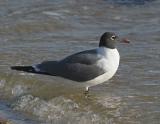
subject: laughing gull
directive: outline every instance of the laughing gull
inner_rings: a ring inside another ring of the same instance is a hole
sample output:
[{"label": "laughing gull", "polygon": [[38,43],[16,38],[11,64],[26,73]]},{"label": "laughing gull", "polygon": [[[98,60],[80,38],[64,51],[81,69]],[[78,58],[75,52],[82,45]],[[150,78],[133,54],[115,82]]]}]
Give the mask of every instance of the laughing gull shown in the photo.
[{"label": "laughing gull", "polygon": [[[86,91],[88,91],[90,87],[104,82],[109,80],[116,72],[118,68],[119,64],[120,56],[115,46],[117,41],[121,41],[119,39],[115,34],[115,33],[110,32],[106,32],[100,37],[99,47],[95,49],[88,50],[76,53],[58,61],[45,61],[39,64],[37,64],[33,66],[12,66],[11,69],[21,71],[32,73],[43,74],[55,76],[59,76],[65,78],[75,81],[80,82],[82,82],[86,89]],[[130,40],[124,39],[120,42],[129,43],[129,41]]]}]

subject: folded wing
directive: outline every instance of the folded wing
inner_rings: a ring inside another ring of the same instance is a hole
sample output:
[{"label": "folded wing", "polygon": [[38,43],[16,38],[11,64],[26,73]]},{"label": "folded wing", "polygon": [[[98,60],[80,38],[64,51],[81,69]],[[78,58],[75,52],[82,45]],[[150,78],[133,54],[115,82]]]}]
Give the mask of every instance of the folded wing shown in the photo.
[{"label": "folded wing", "polygon": [[88,51],[77,53],[67,57],[64,59],[60,61],[47,61],[37,65],[36,67],[38,72],[38,70],[45,73],[46,73],[50,75],[57,76],[59,76],[70,79],[71,80],[82,82],[83,81],[87,81],[93,79],[98,76],[105,73],[105,71],[98,66],[97,65],[97,61],[102,57],[97,55],[96,50],[88,50]]}]

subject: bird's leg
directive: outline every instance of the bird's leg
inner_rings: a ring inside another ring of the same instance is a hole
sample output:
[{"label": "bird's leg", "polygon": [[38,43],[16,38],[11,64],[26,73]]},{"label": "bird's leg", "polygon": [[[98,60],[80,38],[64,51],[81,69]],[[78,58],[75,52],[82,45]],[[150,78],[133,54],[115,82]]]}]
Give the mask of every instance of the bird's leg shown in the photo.
[{"label": "bird's leg", "polygon": [[85,89],[85,90],[84,94],[87,95],[89,94],[89,88],[88,85]]}]

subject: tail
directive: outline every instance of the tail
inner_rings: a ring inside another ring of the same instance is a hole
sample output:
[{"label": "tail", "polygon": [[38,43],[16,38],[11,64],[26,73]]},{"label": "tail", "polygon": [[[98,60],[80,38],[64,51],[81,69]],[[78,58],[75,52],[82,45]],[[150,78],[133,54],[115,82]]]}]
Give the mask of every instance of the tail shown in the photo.
[{"label": "tail", "polygon": [[11,66],[11,69],[14,70],[22,71],[32,73],[37,73],[35,69],[31,66]]}]

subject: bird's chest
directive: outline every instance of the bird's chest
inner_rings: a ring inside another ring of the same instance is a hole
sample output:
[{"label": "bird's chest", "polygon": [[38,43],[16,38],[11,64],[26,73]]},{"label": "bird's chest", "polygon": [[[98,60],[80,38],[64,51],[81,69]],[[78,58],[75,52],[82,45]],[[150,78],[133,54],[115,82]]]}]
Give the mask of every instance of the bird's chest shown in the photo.
[{"label": "bird's chest", "polygon": [[111,73],[109,74],[113,76],[117,70],[118,69],[120,57],[118,52],[117,49],[101,49],[101,51],[99,51],[101,56],[103,57],[97,62],[99,63],[97,63],[99,67],[103,69],[105,72],[109,73]]}]

